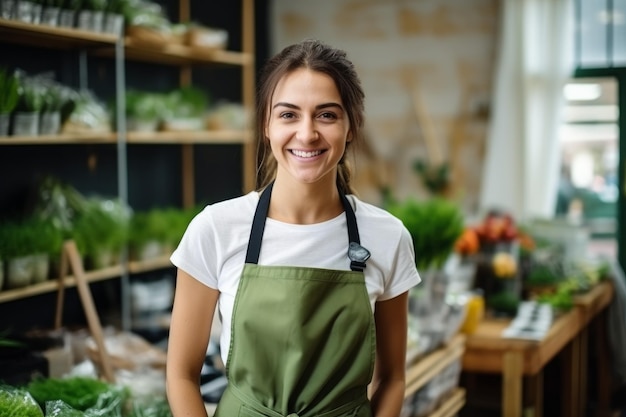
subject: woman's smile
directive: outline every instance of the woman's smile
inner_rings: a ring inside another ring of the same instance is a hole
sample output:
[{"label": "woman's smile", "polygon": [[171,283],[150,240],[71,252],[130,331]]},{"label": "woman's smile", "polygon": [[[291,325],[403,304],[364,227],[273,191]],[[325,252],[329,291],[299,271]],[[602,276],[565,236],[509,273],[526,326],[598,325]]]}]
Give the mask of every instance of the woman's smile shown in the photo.
[{"label": "woman's smile", "polygon": [[300,158],[306,159],[310,159],[320,155],[325,151],[321,150],[308,151],[300,150],[296,150],[294,149],[290,152],[294,155]]}]

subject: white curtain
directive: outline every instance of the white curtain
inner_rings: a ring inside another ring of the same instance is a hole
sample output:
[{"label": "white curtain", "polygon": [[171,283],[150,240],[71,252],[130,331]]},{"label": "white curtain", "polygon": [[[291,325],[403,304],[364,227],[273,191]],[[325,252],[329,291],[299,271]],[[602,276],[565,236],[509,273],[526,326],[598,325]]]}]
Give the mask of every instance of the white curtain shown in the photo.
[{"label": "white curtain", "polygon": [[500,208],[508,211],[520,220],[535,217],[553,217],[559,175],[560,157],[558,131],[562,121],[563,97],[563,87],[573,72],[571,55],[573,38],[573,19],[572,0],[502,0],[501,30],[491,115],[481,190],[480,209],[484,211],[493,208]]}]

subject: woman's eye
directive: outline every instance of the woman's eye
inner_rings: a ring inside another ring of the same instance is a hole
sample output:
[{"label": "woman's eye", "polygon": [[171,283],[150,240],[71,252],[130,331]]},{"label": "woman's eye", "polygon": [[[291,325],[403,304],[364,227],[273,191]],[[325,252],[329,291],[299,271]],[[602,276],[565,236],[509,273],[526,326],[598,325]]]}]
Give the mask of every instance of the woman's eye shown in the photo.
[{"label": "woman's eye", "polygon": [[284,112],[280,114],[280,118],[287,119],[291,119],[295,117],[295,114],[291,112]]},{"label": "woman's eye", "polygon": [[321,113],[319,117],[323,119],[335,119],[336,117],[336,115],[334,113],[330,112],[323,112],[325,113]]}]

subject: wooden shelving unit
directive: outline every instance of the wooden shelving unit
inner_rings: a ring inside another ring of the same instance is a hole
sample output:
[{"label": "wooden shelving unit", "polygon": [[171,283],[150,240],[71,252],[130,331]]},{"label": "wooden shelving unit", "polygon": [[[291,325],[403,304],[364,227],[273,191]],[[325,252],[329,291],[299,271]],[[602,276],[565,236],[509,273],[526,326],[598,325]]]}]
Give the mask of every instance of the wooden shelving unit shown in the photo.
[{"label": "wooden shelving unit", "polygon": [[[436,376],[440,374],[443,370],[455,361],[460,360],[463,355],[465,348],[465,336],[462,334],[457,334],[451,341],[438,349],[414,361],[408,365],[406,373],[406,380],[405,399],[409,398],[422,388]],[[428,416],[431,417],[452,417],[462,408],[465,403],[465,390],[462,388],[457,388],[444,397],[435,411]]]},{"label": "wooden shelving unit", "polygon": [[[241,52],[189,46],[177,43],[151,44],[127,37],[121,38],[112,34],[100,33],[78,29],[34,24],[0,18],[0,43],[24,45],[37,48],[74,51],[90,55],[110,57],[116,61],[116,93],[119,99],[125,92],[125,61],[139,61],[180,67],[181,85],[189,85],[191,81],[191,68],[195,66],[223,66],[241,69],[242,104],[248,109],[254,107],[254,0],[241,0],[242,45]],[[186,207],[193,205],[195,197],[193,162],[193,145],[230,144],[243,146],[243,191],[250,191],[254,185],[254,150],[252,129],[236,130],[144,132],[126,132],[86,133],[33,136],[18,136],[0,137],[0,146],[95,145],[117,145],[118,159],[118,187],[120,200],[127,201],[127,168],[126,150],[128,145],[154,145],[169,144],[182,146],[183,169],[181,173],[182,191],[182,205]],[[169,257],[143,262],[133,262],[86,273],[86,281],[92,282],[121,277],[125,283],[127,275],[170,267]],[[23,288],[0,291],[0,303],[58,290],[57,281],[48,281]],[[189,21],[190,9],[189,0],[180,0],[181,19]],[[74,277],[69,276],[65,281],[66,285],[76,285]],[[83,71],[86,64],[86,59],[79,62]]]}]

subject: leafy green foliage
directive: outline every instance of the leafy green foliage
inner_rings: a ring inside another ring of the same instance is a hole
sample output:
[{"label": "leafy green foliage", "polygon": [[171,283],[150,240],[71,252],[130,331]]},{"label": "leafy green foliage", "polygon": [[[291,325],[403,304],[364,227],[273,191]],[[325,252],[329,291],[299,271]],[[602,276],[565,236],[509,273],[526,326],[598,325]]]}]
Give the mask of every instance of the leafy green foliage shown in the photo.
[{"label": "leafy green foliage", "polygon": [[39,378],[32,381],[25,387],[39,405],[44,406],[47,401],[52,401],[61,400],[73,408],[83,411],[97,404],[100,395],[112,389],[108,383],[93,378],[83,377],[72,377],[70,378]]},{"label": "leafy green foliage", "polygon": [[170,409],[169,404],[165,398],[157,398],[154,402],[147,404],[133,404],[132,410],[129,417],[173,417]]},{"label": "leafy green foliage", "polygon": [[41,408],[34,399],[29,392],[23,389],[9,386],[0,386],[0,417],[43,417],[44,415]]},{"label": "leafy green foliage", "polygon": [[488,305],[495,311],[511,316],[513,316],[516,314],[520,301],[519,297],[515,294],[509,291],[502,291],[492,295],[486,300]]},{"label": "leafy green foliage", "polygon": [[454,248],[454,244],[464,230],[464,221],[462,213],[456,204],[451,201],[440,198],[434,198],[424,201],[418,201],[413,198],[409,198],[403,202],[389,202],[387,208],[390,213],[402,220],[412,237],[415,251],[417,269],[423,270],[433,267],[437,268],[441,267]]},{"label": "leafy green foliage", "polygon": [[526,280],[527,285],[532,286],[540,286],[555,285],[563,279],[563,273],[557,265],[547,264],[541,264],[533,265],[530,271]]},{"label": "leafy green foliage", "polygon": [[11,113],[17,105],[19,97],[19,83],[17,77],[10,73],[5,68],[0,68],[0,114],[7,113]]},{"label": "leafy green foliage", "polygon": [[80,252],[85,256],[90,257],[97,256],[102,250],[111,251],[120,251],[127,242],[128,234],[129,215],[127,210],[118,203],[112,200],[93,199],[88,201],[83,210],[79,212],[74,223],[72,233]]},{"label": "leafy green foliage", "polygon": [[450,169],[448,163],[443,163],[437,166],[433,166],[422,160],[418,160],[413,164],[413,168],[429,191],[435,195],[440,195],[448,189],[450,182]]},{"label": "leafy green foliage", "polygon": [[40,112],[44,105],[44,99],[46,92],[45,86],[38,82],[34,79],[23,74],[18,76],[19,81],[19,85],[18,89],[19,99],[15,110],[23,112]]},{"label": "leafy green foliage", "polygon": [[195,118],[202,117],[207,110],[209,103],[208,95],[203,91],[197,88],[191,87],[185,87],[172,91],[167,97],[167,110],[169,118]]},{"label": "leafy green foliage", "polygon": [[166,97],[162,94],[137,91],[131,90],[126,93],[126,113],[128,117],[146,121],[160,120],[163,118],[166,111]]},{"label": "leafy green foliage", "polygon": [[136,249],[140,249],[147,243],[151,241],[156,241],[172,247],[176,246],[179,242],[187,226],[194,216],[200,211],[200,207],[193,207],[188,209],[164,208],[156,208],[146,211],[133,213],[130,223],[129,243]]},{"label": "leafy green foliage", "polygon": [[35,254],[48,254],[52,256],[59,254],[62,245],[63,237],[61,231],[55,227],[53,223],[47,220],[33,216],[25,219],[17,220],[6,220],[0,224],[0,258],[6,259]]}]

